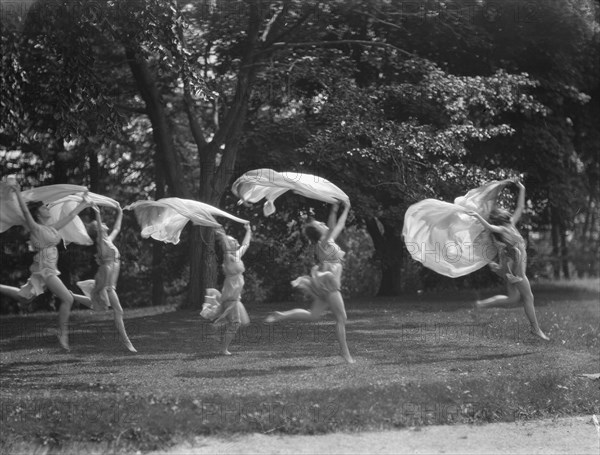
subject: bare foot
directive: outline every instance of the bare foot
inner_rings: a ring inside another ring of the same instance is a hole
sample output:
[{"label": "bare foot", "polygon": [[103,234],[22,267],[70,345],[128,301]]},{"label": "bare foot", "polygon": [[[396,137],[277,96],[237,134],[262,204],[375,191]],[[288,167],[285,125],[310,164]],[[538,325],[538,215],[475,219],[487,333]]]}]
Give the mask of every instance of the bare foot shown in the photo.
[{"label": "bare foot", "polygon": [[357,362],[352,358],[352,357],[348,355],[349,356],[343,356],[346,361],[349,364],[353,364]]},{"label": "bare foot", "polygon": [[64,334],[64,335],[57,334],[57,336],[59,343],[63,350],[67,351],[65,352],[70,352],[70,349],[68,341],[68,334]]},{"label": "bare foot", "polygon": [[123,342],[122,343],[130,352],[137,353],[137,351],[129,340]]},{"label": "bare foot", "polygon": [[266,323],[271,323],[278,322],[280,319],[281,313],[279,312],[273,312],[266,317],[265,320]]},{"label": "bare foot", "polygon": [[530,330],[531,333],[536,336],[546,341],[550,341],[550,338],[544,334],[541,330],[542,329],[537,328],[537,329],[532,327]]},{"label": "bare foot", "polygon": [[224,349],[221,353],[221,354],[226,356],[230,356],[232,355],[227,349],[225,351]]}]

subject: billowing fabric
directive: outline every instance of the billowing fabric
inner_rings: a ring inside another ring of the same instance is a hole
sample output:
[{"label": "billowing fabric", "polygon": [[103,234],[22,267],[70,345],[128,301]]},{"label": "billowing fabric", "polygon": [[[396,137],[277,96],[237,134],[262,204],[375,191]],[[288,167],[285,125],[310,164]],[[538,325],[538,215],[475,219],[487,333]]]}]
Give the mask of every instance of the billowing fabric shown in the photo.
[{"label": "billowing fabric", "polygon": [[[53,202],[48,203],[51,217],[50,223],[56,223],[60,219],[67,216],[83,201],[83,193],[79,193],[61,198]],[[93,244],[93,240],[89,236],[83,223],[78,216],[73,221],[59,231],[63,239],[65,246],[69,243],[75,243],[83,245],[89,245]],[[87,198],[98,205],[116,209],[120,206],[117,201],[108,197],[91,192],[87,192]]]},{"label": "billowing fabric", "polygon": [[[58,184],[39,187],[28,190],[22,191],[21,194],[25,202],[42,202],[48,205],[50,209],[50,216],[49,225],[53,224],[63,217],[69,214],[76,206],[77,202],[65,203],[57,202],[63,198],[79,196],[80,201],[83,194],[88,191],[86,187],[66,184]],[[26,221],[18,202],[16,196],[4,182],[0,182],[0,232],[3,232],[16,225],[26,226]],[[81,219],[77,215],[72,221],[58,231],[65,244],[74,243],[90,246],[93,242],[89,236]]]},{"label": "billowing fabric", "polygon": [[456,198],[453,204],[433,199],[427,199],[412,205],[407,209],[404,220],[403,235],[406,246],[412,257],[437,273],[454,278],[467,275],[485,266],[496,258],[498,250],[490,234],[476,218],[466,214],[471,210],[480,214],[484,219],[488,219],[496,204],[499,193],[511,180],[494,181],[468,192],[465,196]]},{"label": "billowing fabric", "polygon": [[213,320],[217,318],[222,312],[222,308],[220,300],[221,293],[217,290],[213,288],[208,288],[206,291],[205,300],[202,311],[201,310],[200,315],[206,319]]},{"label": "billowing fabric", "polygon": [[222,290],[221,292],[213,288],[207,289],[203,308],[201,315],[208,319],[213,319],[218,318],[215,322],[225,320],[230,323],[238,323],[241,325],[245,325],[249,324],[250,320],[244,306],[241,301],[241,295],[245,282],[243,276],[245,269],[242,261],[238,260],[230,260],[223,263],[223,270],[225,277]]},{"label": "billowing fabric", "polygon": [[348,202],[349,198],[341,189],[329,181],[321,177],[313,175],[293,172],[277,172],[271,169],[264,168],[246,172],[232,184],[232,192],[241,199],[239,203],[247,202],[254,203],[266,198],[263,208],[264,215],[268,216],[275,212],[274,201],[287,191],[292,191],[305,197],[329,203]]},{"label": "billowing fabric", "polygon": [[212,288],[208,288],[206,291],[205,302],[203,306],[203,309],[200,314],[204,317],[211,320],[216,319],[214,322],[218,323],[224,320],[228,323],[237,324],[244,326],[250,324],[250,319],[244,306],[240,299],[236,300],[226,299],[222,293],[216,289]]},{"label": "billowing fabric", "polygon": [[[96,205],[118,209],[120,205],[117,201],[111,198],[91,192],[87,192],[87,197],[90,201],[94,202]],[[48,206],[51,208],[57,205],[66,203],[67,202],[75,202],[75,206],[83,201],[83,194],[79,193],[77,194],[73,194],[59,199],[53,202],[48,203]]]},{"label": "billowing fabric", "polygon": [[179,243],[181,233],[186,224],[190,221],[196,225],[218,228],[222,226],[213,217],[222,216],[243,224],[248,222],[213,206],[198,201],[176,198],[164,198],[157,201],[138,201],[126,206],[124,210],[133,210],[142,229],[141,233],[144,238],[150,237],[163,242],[175,244]]}]

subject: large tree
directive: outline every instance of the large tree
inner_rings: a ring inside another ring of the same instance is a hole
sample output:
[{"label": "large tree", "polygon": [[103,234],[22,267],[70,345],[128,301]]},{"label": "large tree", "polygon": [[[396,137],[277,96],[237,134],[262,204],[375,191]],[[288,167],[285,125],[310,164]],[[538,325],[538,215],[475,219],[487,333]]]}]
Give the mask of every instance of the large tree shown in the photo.
[{"label": "large tree", "polygon": [[[523,168],[514,151],[495,158],[492,153],[473,155],[474,143],[514,131],[508,124],[546,122],[541,109],[529,95],[534,84],[522,71],[528,58],[515,52],[507,56],[495,50],[502,42],[498,18],[509,11],[492,2],[445,1],[399,3],[380,1],[335,1],[331,2],[267,1],[192,2],[187,4],[164,0],[95,3],[94,1],[38,1],[24,24],[24,33],[3,33],[3,81],[11,89],[2,93],[2,141],[11,147],[41,156],[73,159],[46,171],[59,180],[87,178],[94,188],[107,177],[100,172],[108,161],[118,173],[128,164],[149,196],[175,195],[219,205],[232,179],[248,167],[265,163],[323,174],[350,192],[358,217],[371,234],[383,264],[382,293],[398,293],[404,252],[400,234],[405,206],[423,197],[450,197],[491,176]],[[194,228],[190,240],[189,303],[200,303],[204,288],[216,283],[212,230]],[[591,151],[587,134],[579,134],[578,147]],[[535,94],[549,100],[543,80]],[[249,155],[240,168],[236,166],[240,153]],[[584,114],[576,126],[583,127],[588,116]],[[580,155],[593,163],[593,153]],[[590,43],[588,34],[583,39],[572,43]],[[582,17],[581,8],[568,17]],[[580,75],[582,66],[570,65]],[[528,35],[532,44],[541,41]],[[262,150],[256,144],[271,144]]]}]

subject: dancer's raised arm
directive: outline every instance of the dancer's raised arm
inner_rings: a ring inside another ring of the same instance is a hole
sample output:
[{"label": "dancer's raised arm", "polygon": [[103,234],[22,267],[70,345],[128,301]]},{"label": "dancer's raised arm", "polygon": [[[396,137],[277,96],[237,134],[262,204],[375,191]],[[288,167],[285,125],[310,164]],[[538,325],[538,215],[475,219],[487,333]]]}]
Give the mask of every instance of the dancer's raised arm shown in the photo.
[{"label": "dancer's raised arm", "polygon": [[[122,209],[119,205],[118,210],[117,218],[114,225],[112,230],[109,236],[109,239],[114,242],[114,241],[119,233],[121,228],[122,223],[123,213]],[[99,212],[97,216],[99,217]]]},{"label": "dancer's raised arm", "polygon": [[250,223],[248,223],[244,225],[246,232],[243,240],[238,251],[240,259],[243,255],[244,255],[248,248],[250,244],[251,238],[251,228]]},{"label": "dancer's raised arm", "polygon": [[58,230],[62,229],[64,227],[69,223],[83,210],[88,207],[92,207],[92,203],[84,196],[83,201],[65,217],[60,219],[55,223],[51,226]]},{"label": "dancer's raised arm", "polygon": [[332,231],[337,223],[337,213],[339,209],[339,203],[335,202],[337,203],[331,204],[330,211],[328,219],[327,226]]},{"label": "dancer's raised arm", "polygon": [[350,208],[350,203],[345,201],[344,205],[344,209],[333,228],[330,227],[326,240],[328,241],[331,240],[335,241],[338,236],[344,228],[348,215]]},{"label": "dancer's raised arm", "polygon": [[519,193],[517,205],[516,209],[511,218],[511,222],[514,226],[518,222],[521,216],[525,206],[525,188],[523,184],[519,181],[515,181],[515,183],[519,189]]}]

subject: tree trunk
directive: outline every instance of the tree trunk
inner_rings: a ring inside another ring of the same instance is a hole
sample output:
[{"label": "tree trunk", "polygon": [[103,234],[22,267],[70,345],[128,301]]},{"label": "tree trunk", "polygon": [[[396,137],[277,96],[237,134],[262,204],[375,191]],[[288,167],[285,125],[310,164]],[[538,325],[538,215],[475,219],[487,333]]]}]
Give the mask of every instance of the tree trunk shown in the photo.
[{"label": "tree trunk", "polygon": [[566,280],[571,278],[569,266],[569,260],[567,243],[566,238],[566,229],[563,222],[561,220],[560,225],[560,232],[561,254],[561,263],[563,275]]},{"label": "tree trunk", "polygon": [[382,276],[377,296],[395,296],[400,294],[403,290],[402,273],[402,263],[403,243],[401,239],[393,234],[393,227],[384,227],[384,233],[381,232],[375,219],[371,218],[366,223],[367,229],[373,241],[377,256],[380,259]]},{"label": "tree trunk", "polygon": [[92,143],[87,142],[86,144],[90,170],[89,172],[90,184],[90,191],[97,193],[101,192],[99,187],[100,177],[100,173],[97,153],[95,148]]},{"label": "tree trunk", "polygon": [[216,257],[214,247],[214,228],[194,226],[192,229],[192,239],[190,251],[190,274],[188,300],[185,306],[190,307],[202,306],[206,288],[216,287],[217,281],[217,270]]},{"label": "tree trunk", "polygon": [[[200,138],[196,141],[198,148],[201,169],[200,180],[199,200],[212,205],[218,206],[224,193],[233,177],[239,144],[246,117],[251,88],[255,77],[254,54],[259,27],[257,4],[251,3],[251,17],[245,51],[237,78],[236,90],[224,120],[210,143],[204,143]],[[214,247],[214,233],[212,229],[194,227],[192,238],[190,265],[190,282],[187,306],[201,306],[204,298],[205,289],[216,285],[217,273]],[[195,119],[192,112],[188,109],[188,117],[193,131]],[[222,153],[219,166],[216,165],[216,158],[218,153]]]},{"label": "tree trunk", "polygon": [[553,275],[556,280],[560,279],[560,262],[561,250],[559,244],[560,240],[559,229],[559,224],[558,219],[555,207],[550,207],[551,215],[551,229],[552,251],[552,259]]},{"label": "tree trunk", "polygon": [[144,100],[153,131],[153,136],[156,147],[158,163],[163,170],[165,179],[173,196],[191,199],[191,192],[186,184],[174,143],[172,133],[155,79],[148,67],[147,63],[138,53],[136,49],[126,45],[125,52],[131,71],[141,95]]},{"label": "tree trunk", "polygon": [[[255,76],[256,69],[254,65],[255,55],[261,21],[259,7],[255,2],[249,2],[250,17],[246,43],[237,78],[236,90],[222,125],[216,132],[211,142],[207,144],[201,134],[201,126],[195,117],[193,106],[186,106],[191,129],[197,145],[200,164],[200,191],[198,197],[200,201],[217,206],[233,174],[240,138],[246,115],[251,87]],[[128,43],[124,43],[126,54],[132,73],[143,98],[151,121],[160,164],[164,170],[167,184],[175,196],[192,199],[190,187],[186,186],[171,132],[155,79],[149,69],[146,61]],[[214,250],[214,232],[210,229],[193,227],[191,237],[190,278],[188,300],[183,306],[202,306],[205,288],[214,287],[216,282],[216,266]],[[216,165],[217,153],[222,153],[220,164]],[[186,96],[184,80],[184,102],[189,103],[190,97]]]}]

